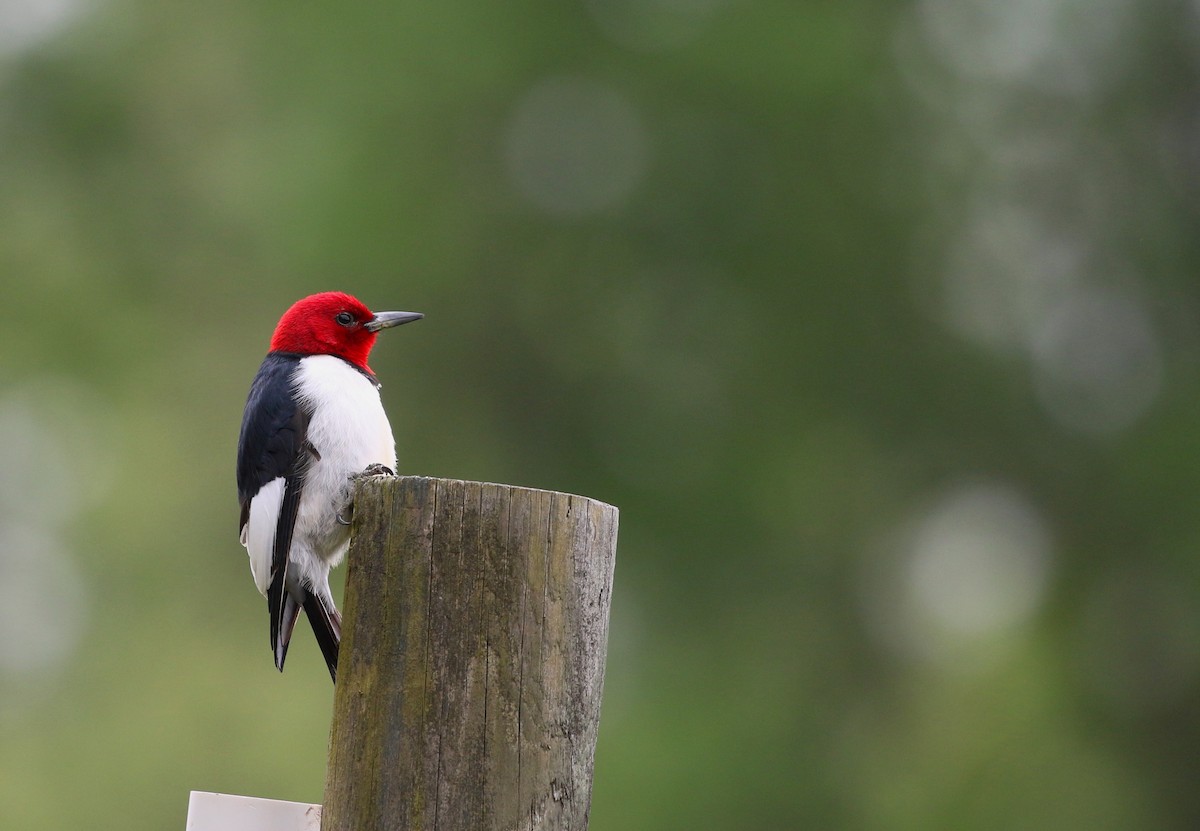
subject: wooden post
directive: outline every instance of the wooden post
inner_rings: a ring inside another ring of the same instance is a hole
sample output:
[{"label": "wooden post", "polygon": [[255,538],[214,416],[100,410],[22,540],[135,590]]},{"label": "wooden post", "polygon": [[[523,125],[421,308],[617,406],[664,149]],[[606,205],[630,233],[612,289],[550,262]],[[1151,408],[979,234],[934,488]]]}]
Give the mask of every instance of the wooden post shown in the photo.
[{"label": "wooden post", "polygon": [[344,622],[322,822],[322,831],[487,831],[491,829],[586,829],[603,678],[618,520],[618,509],[585,497],[510,486],[428,478],[375,476],[359,481],[344,605]]}]

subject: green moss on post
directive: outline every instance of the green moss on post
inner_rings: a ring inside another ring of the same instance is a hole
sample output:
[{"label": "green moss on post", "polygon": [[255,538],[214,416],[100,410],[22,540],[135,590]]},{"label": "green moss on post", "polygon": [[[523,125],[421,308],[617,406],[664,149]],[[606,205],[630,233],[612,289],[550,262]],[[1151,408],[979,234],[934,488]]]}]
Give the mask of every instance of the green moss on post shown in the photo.
[{"label": "green moss on post", "polygon": [[344,609],[344,623],[322,823],[322,831],[486,831],[493,829],[586,829],[603,677],[618,517],[616,508],[581,496],[500,485],[416,477],[369,477],[358,485]]}]

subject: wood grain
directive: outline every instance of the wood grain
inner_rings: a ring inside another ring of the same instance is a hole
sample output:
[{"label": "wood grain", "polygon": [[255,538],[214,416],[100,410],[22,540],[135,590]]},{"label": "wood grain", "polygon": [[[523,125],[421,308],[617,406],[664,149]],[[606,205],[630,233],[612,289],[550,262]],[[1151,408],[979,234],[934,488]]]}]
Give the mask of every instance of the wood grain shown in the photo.
[{"label": "wood grain", "polygon": [[322,831],[479,831],[519,829],[586,829],[603,680],[618,520],[618,509],[586,497],[510,486],[418,477],[373,476],[359,481],[344,605],[343,639],[336,687]]}]

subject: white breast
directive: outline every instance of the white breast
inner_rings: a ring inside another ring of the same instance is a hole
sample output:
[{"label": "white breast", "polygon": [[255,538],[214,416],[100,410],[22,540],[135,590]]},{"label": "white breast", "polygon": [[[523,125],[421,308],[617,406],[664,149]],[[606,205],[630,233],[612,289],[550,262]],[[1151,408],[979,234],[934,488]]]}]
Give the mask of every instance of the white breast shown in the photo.
[{"label": "white breast", "polygon": [[368,378],[340,359],[330,356],[311,356],[301,359],[296,378],[296,391],[304,406],[312,412],[306,437],[319,455],[308,468],[293,538],[291,560],[298,565],[305,582],[315,586],[321,585],[329,568],[342,560],[348,543],[348,527],[338,521],[338,515],[346,515],[352,495],[351,477],[373,464],[381,464],[394,471],[396,467],[394,439],[376,387]]},{"label": "white breast", "polygon": [[320,464],[339,468],[346,473],[358,473],[371,464],[378,463],[394,470],[396,463],[394,439],[376,387],[368,378],[341,359],[326,354],[302,358],[296,377],[297,393],[303,404],[313,413],[307,432],[308,440],[320,453]]}]

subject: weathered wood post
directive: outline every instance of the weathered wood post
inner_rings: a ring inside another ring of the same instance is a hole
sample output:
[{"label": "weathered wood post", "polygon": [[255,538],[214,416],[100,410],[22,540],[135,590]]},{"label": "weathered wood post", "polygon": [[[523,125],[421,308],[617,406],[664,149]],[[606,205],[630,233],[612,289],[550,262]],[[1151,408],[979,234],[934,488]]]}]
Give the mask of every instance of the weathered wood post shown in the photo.
[{"label": "weathered wood post", "polygon": [[489,829],[586,829],[603,678],[618,520],[618,509],[585,497],[502,485],[416,477],[375,476],[359,482],[345,596],[343,639],[335,695],[322,831],[485,831]]}]

